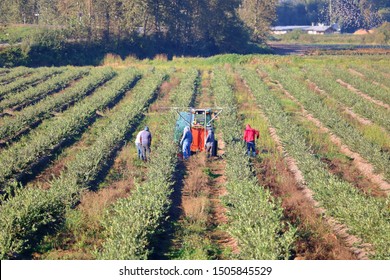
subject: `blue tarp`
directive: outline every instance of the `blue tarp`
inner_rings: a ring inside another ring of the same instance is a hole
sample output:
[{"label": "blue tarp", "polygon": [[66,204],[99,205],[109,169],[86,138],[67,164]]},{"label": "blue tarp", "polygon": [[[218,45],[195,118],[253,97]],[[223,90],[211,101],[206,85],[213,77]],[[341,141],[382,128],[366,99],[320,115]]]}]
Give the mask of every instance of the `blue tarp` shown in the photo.
[{"label": "blue tarp", "polygon": [[181,138],[185,127],[190,125],[187,123],[191,123],[192,121],[192,114],[189,112],[180,112],[181,118],[179,115],[176,124],[175,132],[174,136],[174,140],[175,142],[179,142]]},{"label": "blue tarp", "polygon": [[206,120],[205,117],[205,113],[204,115],[205,110],[196,110],[191,113],[192,112],[180,112],[178,117],[177,119],[174,137],[174,142],[179,142],[182,136],[183,131],[186,126],[197,126],[204,127],[205,123],[205,121],[208,122],[212,119],[211,118],[210,110],[206,110],[207,114],[206,115]]}]

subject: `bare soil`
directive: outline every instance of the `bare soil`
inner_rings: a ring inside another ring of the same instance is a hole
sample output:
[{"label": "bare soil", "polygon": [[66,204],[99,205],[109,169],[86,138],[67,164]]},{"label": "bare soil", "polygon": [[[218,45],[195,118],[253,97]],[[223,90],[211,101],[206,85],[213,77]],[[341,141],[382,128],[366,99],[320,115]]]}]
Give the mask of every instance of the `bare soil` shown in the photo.
[{"label": "bare soil", "polygon": [[[205,229],[204,238],[208,239],[219,248],[221,252],[227,248],[233,253],[238,252],[237,243],[233,238],[224,231],[220,229],[220,226],[228,222],[227,218],[225,214],[226,210],[221,201],[221,197],[226,194],[226,190],[224,186],[226,179],[224,175],[225,166],[225,162],[222,156],[224,152],[224,144],[222,141],[221,133],[217,135],[219,147],[218,154],[220,156],[207,159],[204,152],[192,155],[188,161],[183,161],[186,174],[183,178],[180,203],[181,214],[178,221],[183,227],[188,226],[188,222],[193,223],[204,224]],[[201,94],[197,95],[194,103],[200,108],[205,108],[210,107],[214,99],[210,87],[210,72],[202,72]],[[174,240],[172,248],[177,250],[181,248],[182,237],[179,236]],[[212,258],[225,259],[223,253],[211,252],[218,255],[209,256]],[[203,246],[200,242],[197,246]]]},{"label": "bare soil", "polygon": [[230,235],[226,232],[219,229],[222,225],[229,223],[229,221],[226,215],[227,208],[223,204],[221,200],[223,196],[227,195],[227,190],[225,186],[226,182],[226,178],[224,173],[226,167],[226,163],[223,158],[223,154],[225,153],[225,143],[223,142],[222,133],[217,133],[218,145],[218,158],[213,158],[206,164],[214,176],[209,179],[210,194],[211,210],[211,215],[209,218],[209,222],[215,229],[211,234],[211,239],[218,244],[221,248],[229,248],[233,254],[239,254],[239,249],[237,241]]},{"label": "bare soil", "polygon": [[[208,177],[209,181],[208,182],[211,206],[211,214],[209,217],[209,222],[214,229],[211,233],[211,239],[218,244],[220,248],[227,248],[234,254],[239,254],[238,242],[230,235],[226,232],[220,229],[221,226],[229,222],[226,215],[227,210],[220,199],[227,194],[225,173],[226,163],[224,159],[225,147],[222,132],[217,131],[216,138],[218,145],[217,157],[212,157],[210,161],[206,159],[206,165],[207,167],[213,175]],[[208,79],[202,83],[202,89],[207,90],[203,94],[207,93],[207,97],[208,105],[213,104],[215,107],[215,100],[214,96],[210,90],[210,80]],[[231,71],[231,65],[225,65],[226,71]]]}]

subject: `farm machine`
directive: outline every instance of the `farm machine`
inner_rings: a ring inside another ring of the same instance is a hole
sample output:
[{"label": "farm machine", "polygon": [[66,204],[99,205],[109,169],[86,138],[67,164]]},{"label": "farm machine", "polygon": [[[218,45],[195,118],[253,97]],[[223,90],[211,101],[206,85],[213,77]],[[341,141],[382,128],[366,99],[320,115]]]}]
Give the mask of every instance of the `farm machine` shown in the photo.
[{"label": "farm machine", "polygon": [[215,119],[217,119],[220,114],[223,110],[222,108],[172,108],[178,113],[178,118],[176,124],[175,133],[174,138],[175,142],[179,142],[182,136],[184,128],[189,125],[193,137],[193,141],[191,147],[191,152],[199,152],[204,150],[205,141],[207,136],[207,130],[213,127],[212,124]]}]

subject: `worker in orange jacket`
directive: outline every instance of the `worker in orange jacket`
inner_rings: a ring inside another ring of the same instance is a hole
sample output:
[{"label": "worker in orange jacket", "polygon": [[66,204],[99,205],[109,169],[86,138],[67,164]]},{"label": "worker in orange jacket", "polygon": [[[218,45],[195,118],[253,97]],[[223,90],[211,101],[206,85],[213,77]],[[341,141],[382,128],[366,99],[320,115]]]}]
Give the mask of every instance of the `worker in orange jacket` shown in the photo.
[{"label": "worker in orange jacket", "polygon": [[251,152],[252,150],[252,154],[255,158],[256,154],[255,140],[258,139],[259,139],[259,131],[254,129],[248,124],[244,132],[244,140],[247,144],[247,152],[248,156],[251,156]]}]

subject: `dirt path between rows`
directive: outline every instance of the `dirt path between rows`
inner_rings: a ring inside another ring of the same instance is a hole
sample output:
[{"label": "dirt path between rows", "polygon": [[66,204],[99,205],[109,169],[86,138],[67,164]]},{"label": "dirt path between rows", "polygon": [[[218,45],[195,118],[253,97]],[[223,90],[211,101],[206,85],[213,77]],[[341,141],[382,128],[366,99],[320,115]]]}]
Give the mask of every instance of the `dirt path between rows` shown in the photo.
[{"label": "dirt path between rows", "polygon": [[347,83],[340,79],[337,79],[336,82],[343,86],[352,92],[373,103],[377,105],[387,109],[390,110],[390,105],[387,104],[383,102],[373,98],[370,96],[362,92],[351,85]]},{"label": "dirt path between rows", "polygon": [[223,248],[229,248],[232,253],[237,254],[239,253],[239,249],[237,241],[230,235],[227,232],[220,229],[221,226],[228,223],[228,219],[226,215],[227,210],[220,199],[227,194],[227,190],[225,186],[226,182],[225,172],[226,164],[224,157],[225,149],[225,145],[221,131],[216,135],[218,140],[218,157],[210,160],[207,165],[208,167],[214,175],[209,182],[210,188],[211,214],[209,221],[215,229],[211,234],[211,237],[213,241]]},{"label": "dirt path between rows", "polygon": [[[221,201],[221,197],[226,194],[226,190],[224,186],[226,179],[224,175],[225,166],[225,162],[223,158],[224,148],[221,133],[217,134],[218,146],[218,157],[214,157],[207,159],[204,151],[193,155],[187,161],[183,161],[183,169],[185,175],[181,184],[182,188],[181,192],[180,205],[181,214],[178,220],[178,225],[177,232],[171,248],[172,251],[179,252],[183,249],[186,253],[178,258],[196,258],[219,259],[227,259],[223,252],[227,249],[234,253],[238,252],[236,241],[229,235],[225,231],[221,230],[221,226],[227,223],[226,210]],[[201,94],[197,95],[196,99],[193,105],[198,108],[209,108],[214,102],[214,98],[210,86],[211,72],[206,70],[202,73]]]},{"label": "dirt path between rows", "polygon": [[302,192],[305,198],[314,206],[313,210],[320,216],[322,215],[327,222],[332,228],[335,234],[340,237],[343,241],[351,250],[357,259],[368,260],[368,253],[370,253],[369,249],[371,246],[367,243],[365,247],[368,249],[355,247],[355,244],[363,244],[362,240],[354,235],[348,234],[348,228],[331,217],[326,216],[326,210],[320,206],[320,204],[313,197],[314,193],[307,186],[294,158],[288,156],[288,153],[284,149],[281,141],[277,135],[275,128],[270,127],[270,132],[272,137],[277,144],[278,149],[281,153],[285,155],[288,168],[293,175],[297,183],[299,188]]},{"label": "dirt path between rows", "polygon": [[[234,254],[239,254],[238,242],[230,235],[226,231],[220,230],[221,226],[229,222],[226,216],[226,209],[221,200],[222,197],[227,194],[225,173],[226,163],[224,159],[225,148],[225,144],[223,140],[223,135],[221,131],[217,131],[216,135],[216,139],[218,142],[218,157],[212,159],[206,162],[206,165],[214,175],[209,177],[210,200],[211,206],[211,215],[209,218],[209,222],[214,229],[211,233],[211,239],[222,248],[228,248]],[[202,89],[204,89],[203,96],[207,94],[207,98],[202,98],[198,105],[202,107],[216,106],[214,96],[210,90],[210,75],[208,78],[202,85]],[[217,124],[218,120],[216,120],[214,126]]]}]

